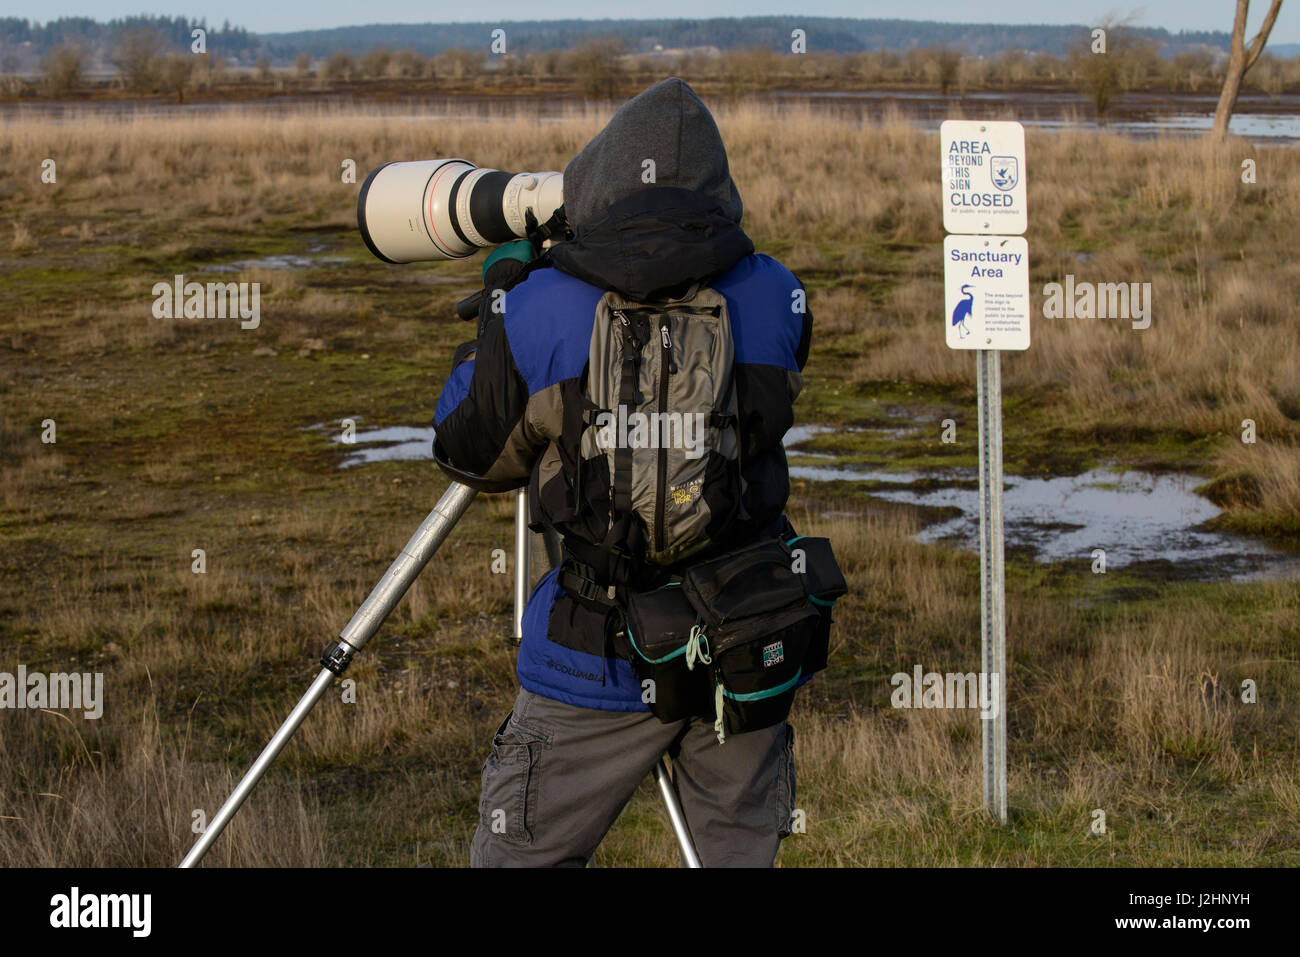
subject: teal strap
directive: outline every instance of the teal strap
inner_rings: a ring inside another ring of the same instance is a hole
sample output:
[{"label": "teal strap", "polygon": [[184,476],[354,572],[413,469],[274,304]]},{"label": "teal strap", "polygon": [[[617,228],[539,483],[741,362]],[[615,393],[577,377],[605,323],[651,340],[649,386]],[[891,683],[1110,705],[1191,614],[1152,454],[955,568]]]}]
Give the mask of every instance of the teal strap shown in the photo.
[{"label": "teal strap", "polygon": [[759,692],[745,693],[734,693],[726,690],[720,682],[715,682],[715,720],[714,729],[718,737],[719,744],[725,743],[725,724],[724,719],[725,705],[724,698],[730,698],[737,701],[754,701],[778,695],[795,687],[802,676],[802,668],[789,680],[774,688]]},{"label": "teal strap", "polygon": [[662,657],[656,659],[648,657],[637,645],[636,640],[629,623],[625,622],[627,633],[632,647],[643,660],[651,664],[661,664],[671,660],[681,655],[686,654],[691,643],[689,642],[678,648],[672,652]]},{"label": "teal strap", "polygon": [[801,667],[792,678],[778,686],[764,691],[747,693],[733,693],[722,688],[719,683],[718,690],[727,697],[737,701],[754,701],[778,695],[794,687],[802,676]]}]

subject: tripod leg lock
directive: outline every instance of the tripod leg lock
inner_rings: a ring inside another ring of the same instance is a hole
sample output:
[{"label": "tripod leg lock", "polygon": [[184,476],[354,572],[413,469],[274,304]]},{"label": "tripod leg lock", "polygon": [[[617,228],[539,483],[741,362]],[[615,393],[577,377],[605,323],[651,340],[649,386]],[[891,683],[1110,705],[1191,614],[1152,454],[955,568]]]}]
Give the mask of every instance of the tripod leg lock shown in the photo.
[{"label": "tripod leg lock", "polygon": [[336,676],[341,676],[350,664],[355,653],[355,649],[342,640],[334,640],[323,652],[320,661],[321,665]]}]

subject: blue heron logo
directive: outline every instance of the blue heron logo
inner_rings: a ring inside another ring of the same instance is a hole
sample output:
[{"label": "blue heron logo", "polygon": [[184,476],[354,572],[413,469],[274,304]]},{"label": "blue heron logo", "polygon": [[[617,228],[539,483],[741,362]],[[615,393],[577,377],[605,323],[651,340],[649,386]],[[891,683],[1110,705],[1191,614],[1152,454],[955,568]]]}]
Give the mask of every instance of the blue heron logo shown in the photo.
[{"label": "blue heron logo", "polygon": [[972,317],[973,299],[973,286],[969,284],[961,285],[961,293],[964,298],[960,300],[952,313],[952,325],[958,328],[960,337],[964,338],[970,334],[970,330],[966,324],[968,319]]}]

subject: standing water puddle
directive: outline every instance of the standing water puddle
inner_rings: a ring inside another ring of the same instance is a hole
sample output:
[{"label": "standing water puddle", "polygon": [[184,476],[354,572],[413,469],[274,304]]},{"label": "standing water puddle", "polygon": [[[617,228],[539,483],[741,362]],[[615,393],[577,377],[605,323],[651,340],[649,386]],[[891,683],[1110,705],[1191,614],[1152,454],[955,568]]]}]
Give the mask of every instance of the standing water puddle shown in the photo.
[{"label": "standing water puddle", "polygon": [[[1202,481],[1192,475],[1097,469],[1075,476],[1045,477],[1005,476],[1003,506],[1006,547],[1027,551],[1042,562],[1074,560],[1092,563],[1094,549],[1104,549],[1109,569],[1150,562],[1176,562],[1179,578],[1241,581],[1300,577],[1300,557],[1243,536],[1201,527],[1221,510],[1193,490]],[[800,451],[795,447],[822,433],[852,430],[805,424],[788,431],[784,442],[792,457],[826,460],[826,465],[790,467],[793,480],[872,482],[872,497],[923,507],[959,509],[960,514],[929,524],[916,537],[920,542],[943,542],[978,551],[978,476],[973,468],[930,469],[902,472],[839,464],[831,453]],[[331,441],[347,451],[340,468],[390,460],[431,460],[434,429],[399,426],[357,429],[352,443],[344,442],[343,429],[333,422],[310,427],[330,434]],[[916,430],[895,428],[870,430],[900,436]]]},{"label": "standing water puddle", "polygon": [[312,255],[276,254],[253,259],[240,260],[206,266],[204,272],[238,272],[248,269],[260,268],[274,270],[289,270],[314,268],[348,262],[347,257]]},{"label": "standing water puddle", "polygon": [[310,243],[305,254],[272,254],[260,257],[207,265],[203,271],[208,272],[235,272],[257,268],[273,270],[301,270],[335,265],[349,261],[347,257],[342,256],[322,255],[326,247],[323,243]]},{"label": "standing water puddle", "polygon": [[[338,464],[341,469],[374,462],[400,460],[432,460],[432,445],[435,433],[432,427],[424,428],[397,426],[357,428],[349,441],[341,424],[337,422],[314,424],[307,429],[328,434],[330,441],[348,452]],[[360,421],[359,417],[353,417],[354,422]]]}]

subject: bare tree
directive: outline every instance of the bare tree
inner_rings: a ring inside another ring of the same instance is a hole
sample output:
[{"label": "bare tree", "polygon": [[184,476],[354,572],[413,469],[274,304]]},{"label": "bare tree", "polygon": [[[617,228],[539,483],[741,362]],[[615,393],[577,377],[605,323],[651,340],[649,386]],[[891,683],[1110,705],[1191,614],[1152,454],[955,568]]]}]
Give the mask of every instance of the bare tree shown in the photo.
[{"label": "bare tree", "polygon": [[1197,92],[1202,82],[1213,76],[1214,58],[1209,49],[1197,48],[1176,55],[1172,61],[1172,86],[1176,91],[1180,86],[1194,93]]},{"label": "bare tree", "polygon": [[777,54],[769,47],[756,46],[748,49],[729,51],[723,55],[723,75],[726,93],[730,99],[737,99],[744,94],[755,92],[764,88],[776,78],[780,65]]},{"label": "bare tree", "polygon": [[321,78],[328,81],[348,81],[356,74],[356,64],[351,55],[346,51],[336,51],[327,58],[320,71]]},{"label": "bare tree", "polygon": [[163,44],[162,37],[153,30],[133,30],[122,37],[114,53],[112,60],[127,87],[138,92],[149,92],[158,84],[159,57]]},{"label": "bare tree", "polygon": [[957,83],[963,54],[958,50],[947,48],[941,48],[935,52],[941,95],[947,96],[951,88]]},{"label": "bare tree", "polygon": [[584,97],[592,99],[610,99],[616,96],[623,72],[620,56],[622,51],[621,39],[615,37],[592,40],[573,50],[567,55],[568,67],[577,80],[579,88]]},{"label": "bare tree", "polygon": [[185,91],[191,85],[194,75],[195,61],[191,54],[171,53],[160,59],[157,66],[157,72],[159,83],[164,92],[176,94],[178,104],[185,103]]},{"label": "bare tree", "polygon": [[85,56],[79,47],[72,45],[63,45],[53,49],[42,64],[52,93],[58,96],[73,91],[81,84]]},{"label": "bare tree", "polygon": [[1215,137],[1225,137],[1238,96],[1243,78],[1259,58],[1267,42],[1268,37],[1280,11],[1282,0],[1271,0],[1270,6],[1259,31],[1248,47],[1245,46],[1245,32],[1250,0],[1237,0],[1227,71],[1214,118],[1211,135]]},{"label": "bare tree", "polygon": [[473,78],[479,75],[483,66],[484,55],[481,51],[462,48],[450,48],[437,56],[437,69],[439,74],[457,79]]},{"label": "bare tree", "polygon": [[1113,99],[1119,91],[1121,70],[1120,53],[1112,48],[1102,52],[1092,52],[1086,43],[1082,47],[1071,52],[1072,65],[1079,82],[1080,89],[1093,103],[1098,119],[1103,118]]},{"label": "bare tree", "polygon": [[424,70],[424,59],[418,52],[408,49],[403,49],[394,54],[389,67],[390,74],[405,78],[420,77]]},{"label": "bare tree", "polygon": [[393,56],[392,50],[386,47],[371,49],[365,52],[360,59],[360,67],[361,73],[370,78],[381,79],[387,76]]}]

